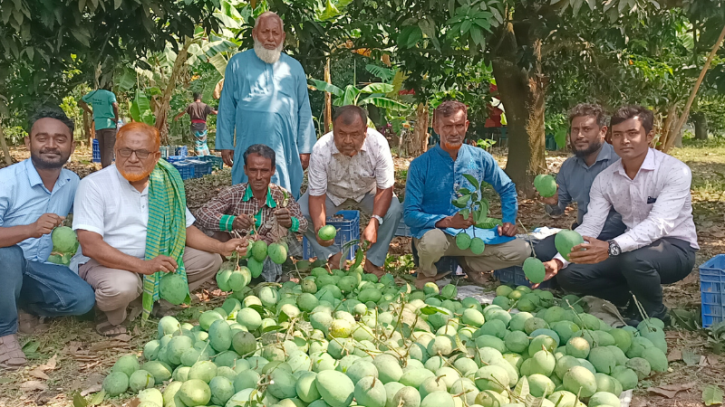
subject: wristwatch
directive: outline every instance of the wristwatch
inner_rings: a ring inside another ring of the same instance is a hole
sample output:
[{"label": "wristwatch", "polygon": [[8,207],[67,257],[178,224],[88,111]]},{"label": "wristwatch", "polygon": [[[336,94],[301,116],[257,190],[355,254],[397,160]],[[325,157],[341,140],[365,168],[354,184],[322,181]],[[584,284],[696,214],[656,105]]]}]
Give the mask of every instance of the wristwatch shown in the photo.
[{"label": "wristwatch", "polygon": [[382,226],[383,224],[383,218],[377,215],[374,215],[374,214],[370,217],[377,220],[379,224],[379,226]]},{"label": "wristwatch", "polygon": [[608,241],[609,245],[609,251],[608,249],[609,256],[613,256],[611,257],[617,256],[621,254],[621,249],[620,247],[615,240],[610,240]]}]

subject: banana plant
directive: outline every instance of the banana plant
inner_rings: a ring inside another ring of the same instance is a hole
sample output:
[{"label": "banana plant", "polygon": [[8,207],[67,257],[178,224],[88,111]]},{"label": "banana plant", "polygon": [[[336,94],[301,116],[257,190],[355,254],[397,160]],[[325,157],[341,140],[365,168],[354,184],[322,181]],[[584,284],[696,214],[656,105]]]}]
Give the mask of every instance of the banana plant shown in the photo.
[{"label": "banana plant", "polygon": [[353,85],[348,85],[343,89],[321,80],[311,79],[310,87],[314,90],[329,92],[334,96],[333,105],[338,106],[353,105],[362,106],[371,104],[379,108],[394,110],[403,110],[408,109],[407,105],[392,99],[386,96],[388,93],[392,92],[394,88],[392,84],[382,83],[371,83],[362,88],[357,88]]}]

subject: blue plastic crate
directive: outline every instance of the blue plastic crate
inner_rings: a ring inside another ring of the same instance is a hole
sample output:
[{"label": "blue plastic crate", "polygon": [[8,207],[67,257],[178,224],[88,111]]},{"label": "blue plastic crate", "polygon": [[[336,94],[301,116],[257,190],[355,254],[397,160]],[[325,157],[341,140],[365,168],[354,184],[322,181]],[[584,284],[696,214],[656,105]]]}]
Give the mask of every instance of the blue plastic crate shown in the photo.
[{"label": "blue plastic crate", "polygon": [[701,303],[702,326],[707,327],[725,320],[725,254],[718,254],[699,267],[700,279]]},{"label": "blue plastic crate", "polygon": [[166,159],[169,163],[182,162],[186,160],[186,157],[184,156],[168,156]]},{"label": "blue plastic crate", "polygon": [[185,162],[193,164],[195,173],[194,175],[196,179],[212,173],[212,166],[211,162],[206,162],[194,159],[195,160],[186,160]]},{"label": "blue plastic crate", "polygon": [[210,162],[212,166],[212,170],[219,170],[223,168],[224,165],[223,158],[212,155],[208,155],[206,156],[199,156],[195,157],[195,159],[206,162]]},{"label": "blue plastic crate", "polygon": [[96,163],[100,163],[101,161],[99,142],[97,139],[93,139],[92,142],[92,162]]},{"label": "blue plastic crate", "polygon": [[178,170],[180,175],[183,180],[194,178],[195,174],[195,168],[192,163],[182,162],[175,162],[171,164]]},{"label": "blue plastic crate", "polygon": [[[524,286],[532,287],[532,285],[526,278],[522,266],[512,266],[507,268],[494,271],[494,276],[502,283],[507,285]],[[551,288],[552,280],[550,280],[541,283],[538,288],[542,289]]]},{"label": "blue plastic crate", "polygon": [[[335,243],[334,247],[340,251],[344,244],[350,241],[360,239],[360,216],[358,211],[354,210],[341,210],[336,215],[342,216],[342,219],[333,217],[327,219],[326,224],[334,226],[338,230],[335,239]],[[306,237],[303,240],[303,259],[309,259],[316,256]],[[351,248],[346,258],[348,260],[353,260],[359,244],[354,244]],[[313,227],[310,223],[309,227]]]},{"label": "blue plastic crate", "polygon": [[175,155],[184,157],[188,156],[188,150],[187,146],[177,146],[175,150]]}]

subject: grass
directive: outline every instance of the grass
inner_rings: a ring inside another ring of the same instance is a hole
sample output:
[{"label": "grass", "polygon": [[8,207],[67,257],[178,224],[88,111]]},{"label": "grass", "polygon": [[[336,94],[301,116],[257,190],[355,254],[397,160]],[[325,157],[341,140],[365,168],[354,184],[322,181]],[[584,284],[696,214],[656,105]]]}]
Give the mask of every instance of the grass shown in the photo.
[{"label": "grass", "polygon": [[[143,327],[136,321],[130,325],[131,337],[126,341],[110,341],[95,333],[92,322],[70,318],[60,318],[49,321],[49,329],[42,334],[21,337],[22,342],[32,349],[37,345],[27,368],[14,372],[0,372],[0,407],[46,405],[50,407],[72,406],[77,393],[97,386],[117,358],[123,354],[133,352],[140,355],[144,344],[156,335],[155,320]],[[681,330],[669,330],[666,336],[670,349],[705,356],[706,363],[696,366],[689,366],[682,360],[672,361],[669,372],[651,376],[635,393],[632,407],[657,406],[702,406],[700,390],[709,384],[725,385],[725,358],[715,354],[704,330],[692,332]],[[673,150],[671,154],[689,165],[693,174],[692,192],[694,216],[702,248],[697,257],[698,265],[718,253],[725,253],[725,232],[723,228],[725,209],[725,140],[718,139],[705,142],[686,140],[683,148]],[[698,275],[695,270],[687,279],[665,288],[665,298],[668,305],[686,308],[699,316],[699,284]],[[566,228],[576,212],[570,211],[567,217],[552,220],[544,214],[539,202],[532,200],[520,200],[519,217],[526,228],[544,225]],[[225,172],[216,176],[188,182],[187,190],[192,206],[209,199],[208,192],[220,188],[228,183],[229,174]],[[219,306],[225,298],[210,284],[199,296],[200,301],[177,316],[181,322],[194,321],[202,311]],[[409,268],[410,238],[396,238],[391,246],[391,255],[399,257],[388,262],[388,268],[397,272]],[[694,390],[679,392],[672,400],[648,393],[646,387],[693,382],[698,382]],[[37,379],[31,372],[44,363],[57,354],[57,369],[45,371],[49,379]],[[69,167],[78,172],[89,171],[89,165],[83,163],[90,155],[87,148],[80,152]],[[408,160],[397,159],[396,190],[403,188]],[[549,171],[556,172],[565,157],[564,153],[555,152],[548,155]],[[48,385],[46,390],[27,391],[20,386],[31,381],[38,381]],[[134,405],[127,399],[106,399],[101,406]],[[27,157],[27,152],[17,148],[13,153],[18,160]],[[498,162],[505,162],[505,150],[495,149]],[[492,196],[492,211],[500,211],[496,196]]]}]

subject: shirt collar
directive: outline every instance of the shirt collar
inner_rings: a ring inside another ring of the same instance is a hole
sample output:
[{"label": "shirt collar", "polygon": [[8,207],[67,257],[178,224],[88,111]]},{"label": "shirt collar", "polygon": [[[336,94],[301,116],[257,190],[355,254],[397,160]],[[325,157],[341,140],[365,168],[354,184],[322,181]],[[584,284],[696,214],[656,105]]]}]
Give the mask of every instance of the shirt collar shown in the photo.
[{"label": "shirt collar", "polygon": [[[440,143],[439,143],[432,149],[435,150],[441,157],[446,158],[452,160],[450,154],[441,147]],[[462,154],[466,154],[468,151],[469,145],[464,143],[460,148],[458,152],[457,158],[456,160],[460,159],[462,156]]]},{"label": "shirt collar", "polygon": [[[596,158],[595,163],[602,161],[608,160],[612,160],[614,152],[613,148],[608,142],[604,142]],[[583,159],[575,155],[576,160],[582,165],[587,168],[589,168],[586,163]]]},{"label": "shirt collar", "polygon": [[[637,174],[643,170],[651,171],[656,169],[655,154],[655,149],[649,148],[646,156]],[[628,177],[624,168],[621,159],[616,164],[618,165],[617,172],[626,177]]]},{"label": "shirt collar", "polygon": [[655,157],[655,153],[653,149],[651,148],[650,147],[643,163],[641,167],[641,169],[650,170],[655,170],[656,168]]},{"label": "shirt collar", "polygon": [[[272,196],[271,189],[272,188],[268,187],[268,191],[266,199],[265,205],[271,208],[276,208],[276,203],[273,198]],[[253,197],[253,193],[251,188],[248,183],[246,189],[246,190],[244,195],[242,199],[243,202],[247,202]]]},{"label": "shirt collar", "polygon": [[[29,183],[32,188],[39,185],[45,187],[42,180],[37,171],[33,163],[31,158],[27,158],[24,162]],[[55,185],[59,187],[70,181],[70,176],[62,168]]]}]

